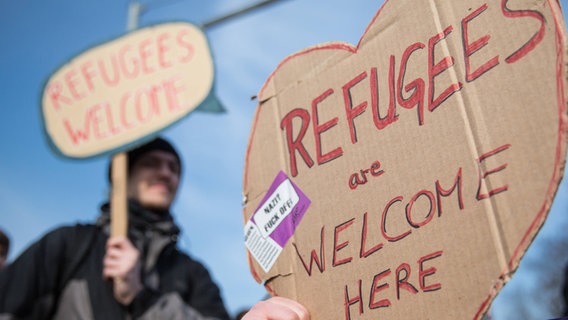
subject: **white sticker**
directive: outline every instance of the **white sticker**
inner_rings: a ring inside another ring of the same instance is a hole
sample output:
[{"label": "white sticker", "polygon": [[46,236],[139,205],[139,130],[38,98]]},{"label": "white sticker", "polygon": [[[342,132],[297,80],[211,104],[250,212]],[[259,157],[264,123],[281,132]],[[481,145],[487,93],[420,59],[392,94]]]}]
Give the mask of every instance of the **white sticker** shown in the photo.
[{"label": "white sticker", "polygon": [[255,259],[260,265],[265,272],[268,272],[283,249],[275,241],[269,237],[263,237],[258,227],[253,222],[249,220],[245,226],[244,232],[245,234],[245,244],[248,249]]}]

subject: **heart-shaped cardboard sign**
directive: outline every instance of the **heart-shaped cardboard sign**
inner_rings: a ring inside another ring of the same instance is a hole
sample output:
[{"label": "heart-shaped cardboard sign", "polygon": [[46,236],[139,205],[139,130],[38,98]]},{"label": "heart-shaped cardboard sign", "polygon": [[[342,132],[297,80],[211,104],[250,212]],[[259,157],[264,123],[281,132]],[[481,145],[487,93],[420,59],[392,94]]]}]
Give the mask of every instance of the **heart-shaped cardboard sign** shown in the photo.
[{"label": "heart-shaped cardboard sign", "polygon": [[310,310],[313,319],[458,319],[479,318],[487,311],[493,298],[515,271],[525,251],[543,223],[563,174],[566,148],[566,117],[565,28],[557,1],[465,1],[387,0],[369,25],[357,47],[342,43],[328,43],[308,48],[286,58],[271,75],[260,92],[246,156],[244,181],[246,238],[252,274],[273,293],[298,300]]}]

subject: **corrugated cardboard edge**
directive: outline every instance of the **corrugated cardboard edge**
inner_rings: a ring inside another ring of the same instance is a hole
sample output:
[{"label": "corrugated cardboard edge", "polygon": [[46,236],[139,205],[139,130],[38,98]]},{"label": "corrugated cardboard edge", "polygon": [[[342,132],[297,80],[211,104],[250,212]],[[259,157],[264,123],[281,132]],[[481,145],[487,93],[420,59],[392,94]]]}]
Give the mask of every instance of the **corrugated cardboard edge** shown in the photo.
[{"label": "corrugated cardboard edge", "polygon": [[[564,174],[568,136],[568,126],[567,101],[565,85],[568,78],[567,65],[566,29],[562,17],[559,0],[545,0],[551,11],[554,21],[556,42],[557,64],[556,68],[558,112],[559,116],[557,144],[555,160],[555,171],[550,181],[547,193],[541,208],[523,237],[520,243],[515,249],[507,266],[486,297],[482,302],[473,319],[479,319],[486,313],[497,294],[509,280],[518,267],[522,256],[529,246],[540,229],[546,217]],[[355,47],[346,43],[336,42],[318,45],[307,48],[291,55],[284,59],[269,76],[258,94],[259,104],[254,115],[245,156],[245,166],[243,182],[243,190],[248,191],[248,183],[249,157],[253,139],[258,121],[260,110],[264,103],[276,95],[274,83],[275,74],[286,64],[299,57],[320,50],[338,49],[355,54],[366,41],[371,39],[377,34],[370,34],[371,28],[389,0],[386,0],[371,21]],[[252,256],[247,252],[250,271],[257,282],[263,282],[254,268]],[[264,284],[267,290],[272,295],[276,294],[269,284],[274,277],[266,280]],[[249,194],[244,194],[244,207],[246,205]],[[243,217],[246,224],[246,211],[243,207]],[[373,32],[381,32],[376,27]],[[329,61],[321,63],[325,66]],[[287,83],[284,88],[290,87]],[[267,191],[263,190],[261,195]],[[250,195],[255,197],[260,195]]]},{"label": "corrugated cardboard edge", "polygon": [[[259,103],[254,114],[245,155],[243,182],[243,190],[248,190],[248,182],[249,158],[253,140],[258,122],[258,118],[260,113],[260,109],[264,103],[275,95],[275,89],[273,84],[275,74],[286,64],[298,57],[315,51],[322,50],[338,49],[343,50],[351,54],[357,52],[359,48],[363,45],[368,37],[369,31],[389,0],[385,0],[383,4],[370,21],[356,46],[343,42],[332,42],[325,44],[316,45],[299,51],[290,55],[280,62],[268,77],[259,91],[258,96]],[[258,283],[263,282],[259,275],[253,267],[254,263],[253,258],[247,250],[247,258],[250,271],[253,277]],[[247,194],[243,194],[243,224],[247,223],[246,210],[246,205],[250,196],[254,197],[259,195],[251,195]],[[276,294],[270,286],[270,281],[266,281],[264,285],[266,289],[272,296]],[[262,193],[266,193],[265,189]]]},{"label": "corrugated cardboard edge", "polygon": [[[258,117],[260,113],[259,109],[262,107],[263,103],[275,95],[275,89],[273,84],[275,74],[286,64],[297,57],[305,55],[315,51],[324,50],[344,50],[351,54],[357,52],[360,47],[364,44],[367,38],[371,39],[373,37],[368,35],[371,28],[389,0],[385,0],[383,4],[370,21],[356,46],[343,42],[331,42],[324,44],[315,45],[301,50],[288,56],[282,61],[278,65],[267,78],[257,95],[259,102],[254,114],[248,141],[247,149],[245,154],[245,158],[243,180],[243,190],[248,190],[248,180],[247,178],[249,166],[249,157],[253,139],[258,121]],[[248,195],[244,194],[243,197],[243,207],[248,203]]]},{"label": "corrugated cardboard edge", "polygon": [[[311,53],[319,51],[325,52],[326,57],[328,50],[340,50],[338,55],[334,55],[332,58],[321,61],[320,66],[327,66],[343,59],[356,52],[357,48],[345,43],[337,42],[329,42],[331,43],[316,45],[305,49],[289,56],[282,61],[265,82],[258,95],[259,103],[255,111],[252,123],[245,156],[243,183],[243,189],[245,193],[243,196],[243,225],[247,223],[246,210],[246,206],[250,199],[261,197],[266,193],[267,189],[261,190],[249,190],[248,180],[249,160],[250,151],[251,151],[260,112],[266,102],[275,97],[277,93],[274,84],[275,80],[275,75],[285,64]],[[253,266],[254,264],[253,258],[247,250],[247,257],[251,273],[258,284],[263,281]],[[265,282],[267,291],[274,295],[273,289],[269,286],[270,279]],[[288,88],[294,85],[295,82],[284,84],[283,88]],[[318,73],[319,69],[304,75],[308,77],[312,74]]]}]

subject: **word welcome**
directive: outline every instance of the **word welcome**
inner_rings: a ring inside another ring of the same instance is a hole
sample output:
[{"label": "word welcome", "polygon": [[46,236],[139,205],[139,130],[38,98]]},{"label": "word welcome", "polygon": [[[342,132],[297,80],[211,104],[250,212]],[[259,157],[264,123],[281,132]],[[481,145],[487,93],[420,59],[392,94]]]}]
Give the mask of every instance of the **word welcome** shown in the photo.
[{"label": "word welcome", "polygon": [[67,118],[62,119],[67,134],[73,144],[79,144],[84,141],[95,140],[103,140],[134,128],[142,126],[166,115],[179,113],[188,105],[184,102],[182,94],[185,89],[180,75],[177,74],[162,81],[124,92],[116,104],[113,104],[109,101],[103,101],[87,108],[82,121],[75,122]]}]

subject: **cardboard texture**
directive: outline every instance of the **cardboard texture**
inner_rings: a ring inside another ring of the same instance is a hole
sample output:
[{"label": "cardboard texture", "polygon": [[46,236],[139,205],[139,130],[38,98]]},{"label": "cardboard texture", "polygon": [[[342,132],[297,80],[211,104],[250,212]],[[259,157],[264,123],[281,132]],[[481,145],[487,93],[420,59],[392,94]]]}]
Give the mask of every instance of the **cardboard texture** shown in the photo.
[{"label": "cardboard texture", "polygon": [[272,293],[296,299],[307,307],[315,320],[344,319],[480,319],[493,299],[512,275],[525,251],[545,220],[564,170],[566,149],[566,79],[565,28],[558,2],[540,0],[464,1],[390,0],[378,11],[356,47],[345,43],[327,43],[307,48],[286,58],[269,77],[260,92],[246,156],[244,180],[244,222],[250,222],[253,214],[266,208],[267,191],[281,170],[312,202],[271,268],[266,273],[249,254],[252,275]]},{"label": "cardboard texture", "polygon": [[95,47],[77,56],[57,70],[49,79],[44,88],[42,100],[42,111],[45,128],[50,141],[62,155],[74,158],[84,158],[128,149],[143,139],[148,139],[156,132],[165,128],[207,102],[218,110],[220,106],[211,92],[214,78],[214,65],[206,37],[200,29],[188,23],[172,22],[139,29],[122,37]]}]

